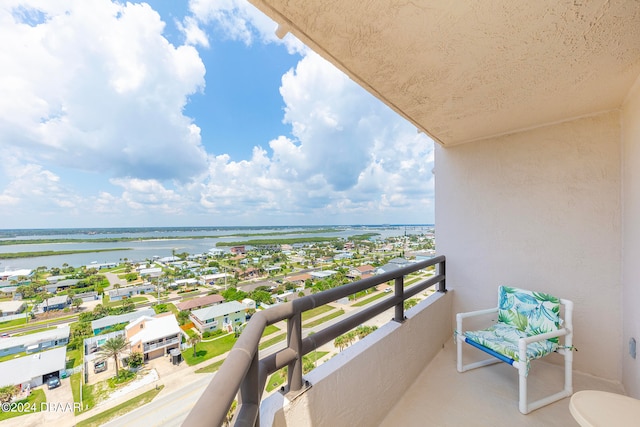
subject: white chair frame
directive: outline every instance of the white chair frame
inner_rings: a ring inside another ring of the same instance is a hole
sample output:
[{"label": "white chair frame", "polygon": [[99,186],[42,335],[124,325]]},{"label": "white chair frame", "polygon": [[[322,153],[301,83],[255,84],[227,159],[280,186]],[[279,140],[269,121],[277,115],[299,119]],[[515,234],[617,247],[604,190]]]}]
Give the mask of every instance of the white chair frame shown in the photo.
[{"label": "white chair frame", "polygon": [[[561,328],[555,331],[519,339],[518,360],[510,364],[519,371],[519,411],[523,414],[527,414],[539,408],[570,396],[573,392],[572,379],[572,366],[573,356],[572,352],[573,328],[572,324],[573,302],[565,299],[560,299],[560,304],[564,305],[564,321]],[[555,351],[564,356],[564,386],[563,390],[530,403],[527,402],[527,345],[534,342],[564,336],[564,346]],[[462,345],[465,341],[465,334],[463,328],[463,319],[482,315],[486,315],[498,312],[498,307],[456,314],[457,331],[456,335],[457,349],[457,369],[460,373],[477,368],[501,362],[502,360],[495,357],[464,365],[462,357]]]}]

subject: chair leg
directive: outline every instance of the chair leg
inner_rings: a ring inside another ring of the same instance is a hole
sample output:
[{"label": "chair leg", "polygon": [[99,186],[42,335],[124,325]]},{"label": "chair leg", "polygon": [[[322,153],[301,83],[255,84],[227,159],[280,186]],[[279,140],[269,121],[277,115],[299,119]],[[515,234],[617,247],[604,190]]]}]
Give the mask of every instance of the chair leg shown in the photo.
[{"label": "chair leg", "polygon": [[529,412],[527,402],[527,381],[526,364],[525,364],[518,367],[519,377],[519,410],[521,413],[526,415]]}]

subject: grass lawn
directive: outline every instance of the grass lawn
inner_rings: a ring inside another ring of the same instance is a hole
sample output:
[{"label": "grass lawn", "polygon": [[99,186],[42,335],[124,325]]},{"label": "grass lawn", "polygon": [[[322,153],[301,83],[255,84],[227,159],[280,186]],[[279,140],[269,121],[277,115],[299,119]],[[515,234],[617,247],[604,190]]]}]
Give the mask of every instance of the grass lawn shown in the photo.
[{"label": "grass lawn", "polygon": [[217,371],[220,367],[223,364],[224,360],[220,360],[216,362],[215,362],[204,367],[196,370],[195,372],[198,373],[212,373]]},{"label": "grass lawn", "polygon": [[12,418],[22,415],[35,412],[39,412],[41,407],[41,403],[46,402],[46,397],[44,391],[41,389],[34,389],[29,396],[25,399],[20,400],[13,403],[22,406],[28,406],[29,410],[10,412],[0,411],[0,421],[6,420]]},{"label": "grass lawn", "polygon": [[166,303],[167,307],[174,315],[178,315],[179,311],[176,306],[172,303]]},{"label": "grass lawn", "polygon": [[332,319],[340,316],[344,314],[346,312],[342,309],[339,310],[329,315],[311,322],[302,325],[303,328],[311,328],[328,321]]},{"label": "grass lawn", "polygon": [[80,347],[74,350],[69,350],[69,347],[67,347],[66,357],[67,359],[66,369],[70,369],[73,368],[82,364],[82,348]]},{"label": "grass lawn", "polygon": [[164,385],[162,385],[157,388],[146,392],[112,408],[98,414],[85,420],[78,422],[75,426],[97,427],[102,425],[109,421],[125,414],[153,400],[159,392],[163,389]]},{"label": "grass lawn", "polygon": [[203,341],[196,345],[196,356],[194,357],[192,348],[187,349],[182,352],[182,356],[188,365],[192,366],[212,358],[230,351],[237,340],[234,334],[228,334],[220,338],[209,341]]},{"label": "grass lawn", "polygon": [[279,328],[273,325],[270,325],[266,327],[262,335],[262,337],[270,335],[280,330]]},{"label": "grass lawn", "polygon": [[2,322],[0,322],[0,327],[1,329],[10,328],[17,326],[23,325],[27,323],[26,317],[24,318],[16,319],[8,321]]},{"label": "grass lawn", "polygon": [[[126,300],[131,302],[135,304],[135,303],[142,302],[148,302],[149,300],[145,297],[140,296],[136,296],[136,297],[127,298]],[[118,300],[120,301],[110,301],[103,304],[104,306],[109,307],[116,307],[123,304],[123,300]]]},{"label": "grass lawn", "polygon": [[184,331],[190,336],[188,337],[192,337],[198,335],[193,329],[188,329]]},{"label": "grass lawn", "polygon": [[317,307],[311,310],[302,313],[302,319],[303,321],[308,319],[319,315],[332,310],[334,308],[328,305],[322,305],[324,306]]},{"label": "grass lawn", "polygon": [[383,292],[361,301],[352,305],[354,307],[360,307],[368,304],[374,301],[387,295],[389,294]]},{"label": "grass lawn", "polygon": [[287,334],[283,333],[261,343],[260,342],[259,349],[261,350],[265,348],[267,348],[277,343],[286,339]]}]

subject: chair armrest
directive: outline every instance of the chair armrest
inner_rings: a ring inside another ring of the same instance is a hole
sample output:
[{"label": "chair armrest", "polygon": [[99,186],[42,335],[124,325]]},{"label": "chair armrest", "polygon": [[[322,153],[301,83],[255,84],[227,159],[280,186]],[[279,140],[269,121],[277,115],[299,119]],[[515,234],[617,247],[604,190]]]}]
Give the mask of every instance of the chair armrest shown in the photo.
[{"label": "chair armrest", "polygon": [[548,340],[548,339],[562,336],[567,335],[569,331],[565,327],[556,331],[549,332],[541,334],[536,335],[532,335],[524,338],[520,338],[518,342],[524,342],[525,344],[529,344],[537,341]]},{"label": "chair armrest", "polygon": [[457,312],[456,319],[460,319],[482,315],[494,313],[498,312],[498,306],[493,308],[486,309],[468,312],[458,313]]},{"label": "chair armrest", "polygon": [[464,318],[496,313],[498,312],[498,306],[493,308],[480,310],[468,312],[458,313],[456,315],[456,334],[462,334],[458,336],[461,337],[464,335],[462,324]]}]

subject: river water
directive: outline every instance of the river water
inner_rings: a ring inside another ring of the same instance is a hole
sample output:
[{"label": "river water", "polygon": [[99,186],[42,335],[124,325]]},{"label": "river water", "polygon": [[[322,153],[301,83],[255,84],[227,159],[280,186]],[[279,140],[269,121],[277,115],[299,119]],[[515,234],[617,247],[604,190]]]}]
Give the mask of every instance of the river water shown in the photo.
[{"label": "river water", "polygon": [[[261,239],[272,239],[321,236],[347,238],[354,235],[368,233],[379,233],[376,237],[381,239],[396,236],[427,233],[433,230],[433,225],[397,225],[392,226],[289,227],[225,228],[184,228],[108,229],[54,229],[32,230],[0,230],[0,240],[53,239],[95,239],[99,238],[134,237],[148,240],[113,242],[89,242],[0,245],[0,253],[97,249],[122,248],[122,250],[64,255],[7,259],[0,259],[0,270],[34,269],[41,266],[50,267],[60,267],[65,263],[71,266],[78,267],[96,262],[101,263],[119,262],[126,258],[132,261],[142,261],[156,257],[167,257],[172,255],[173,251],[177,253],[186,252],[190,254],[206,253],[219,242],[242,241]],[[313,229],[336,229],[337,231],[316,234],[303,231]],[[290,231],[292,234],[270,235],[265,233]],[[250,236],[233,236],[234,233],[253,234]],[[212,236],[190,240],[189,236]],[[163,239],[155,240],[162,237],[177,237],[170,240]],[[225,251],[229,247],[220,247]],[[254,234],[266,234],[261,236]]]}]

